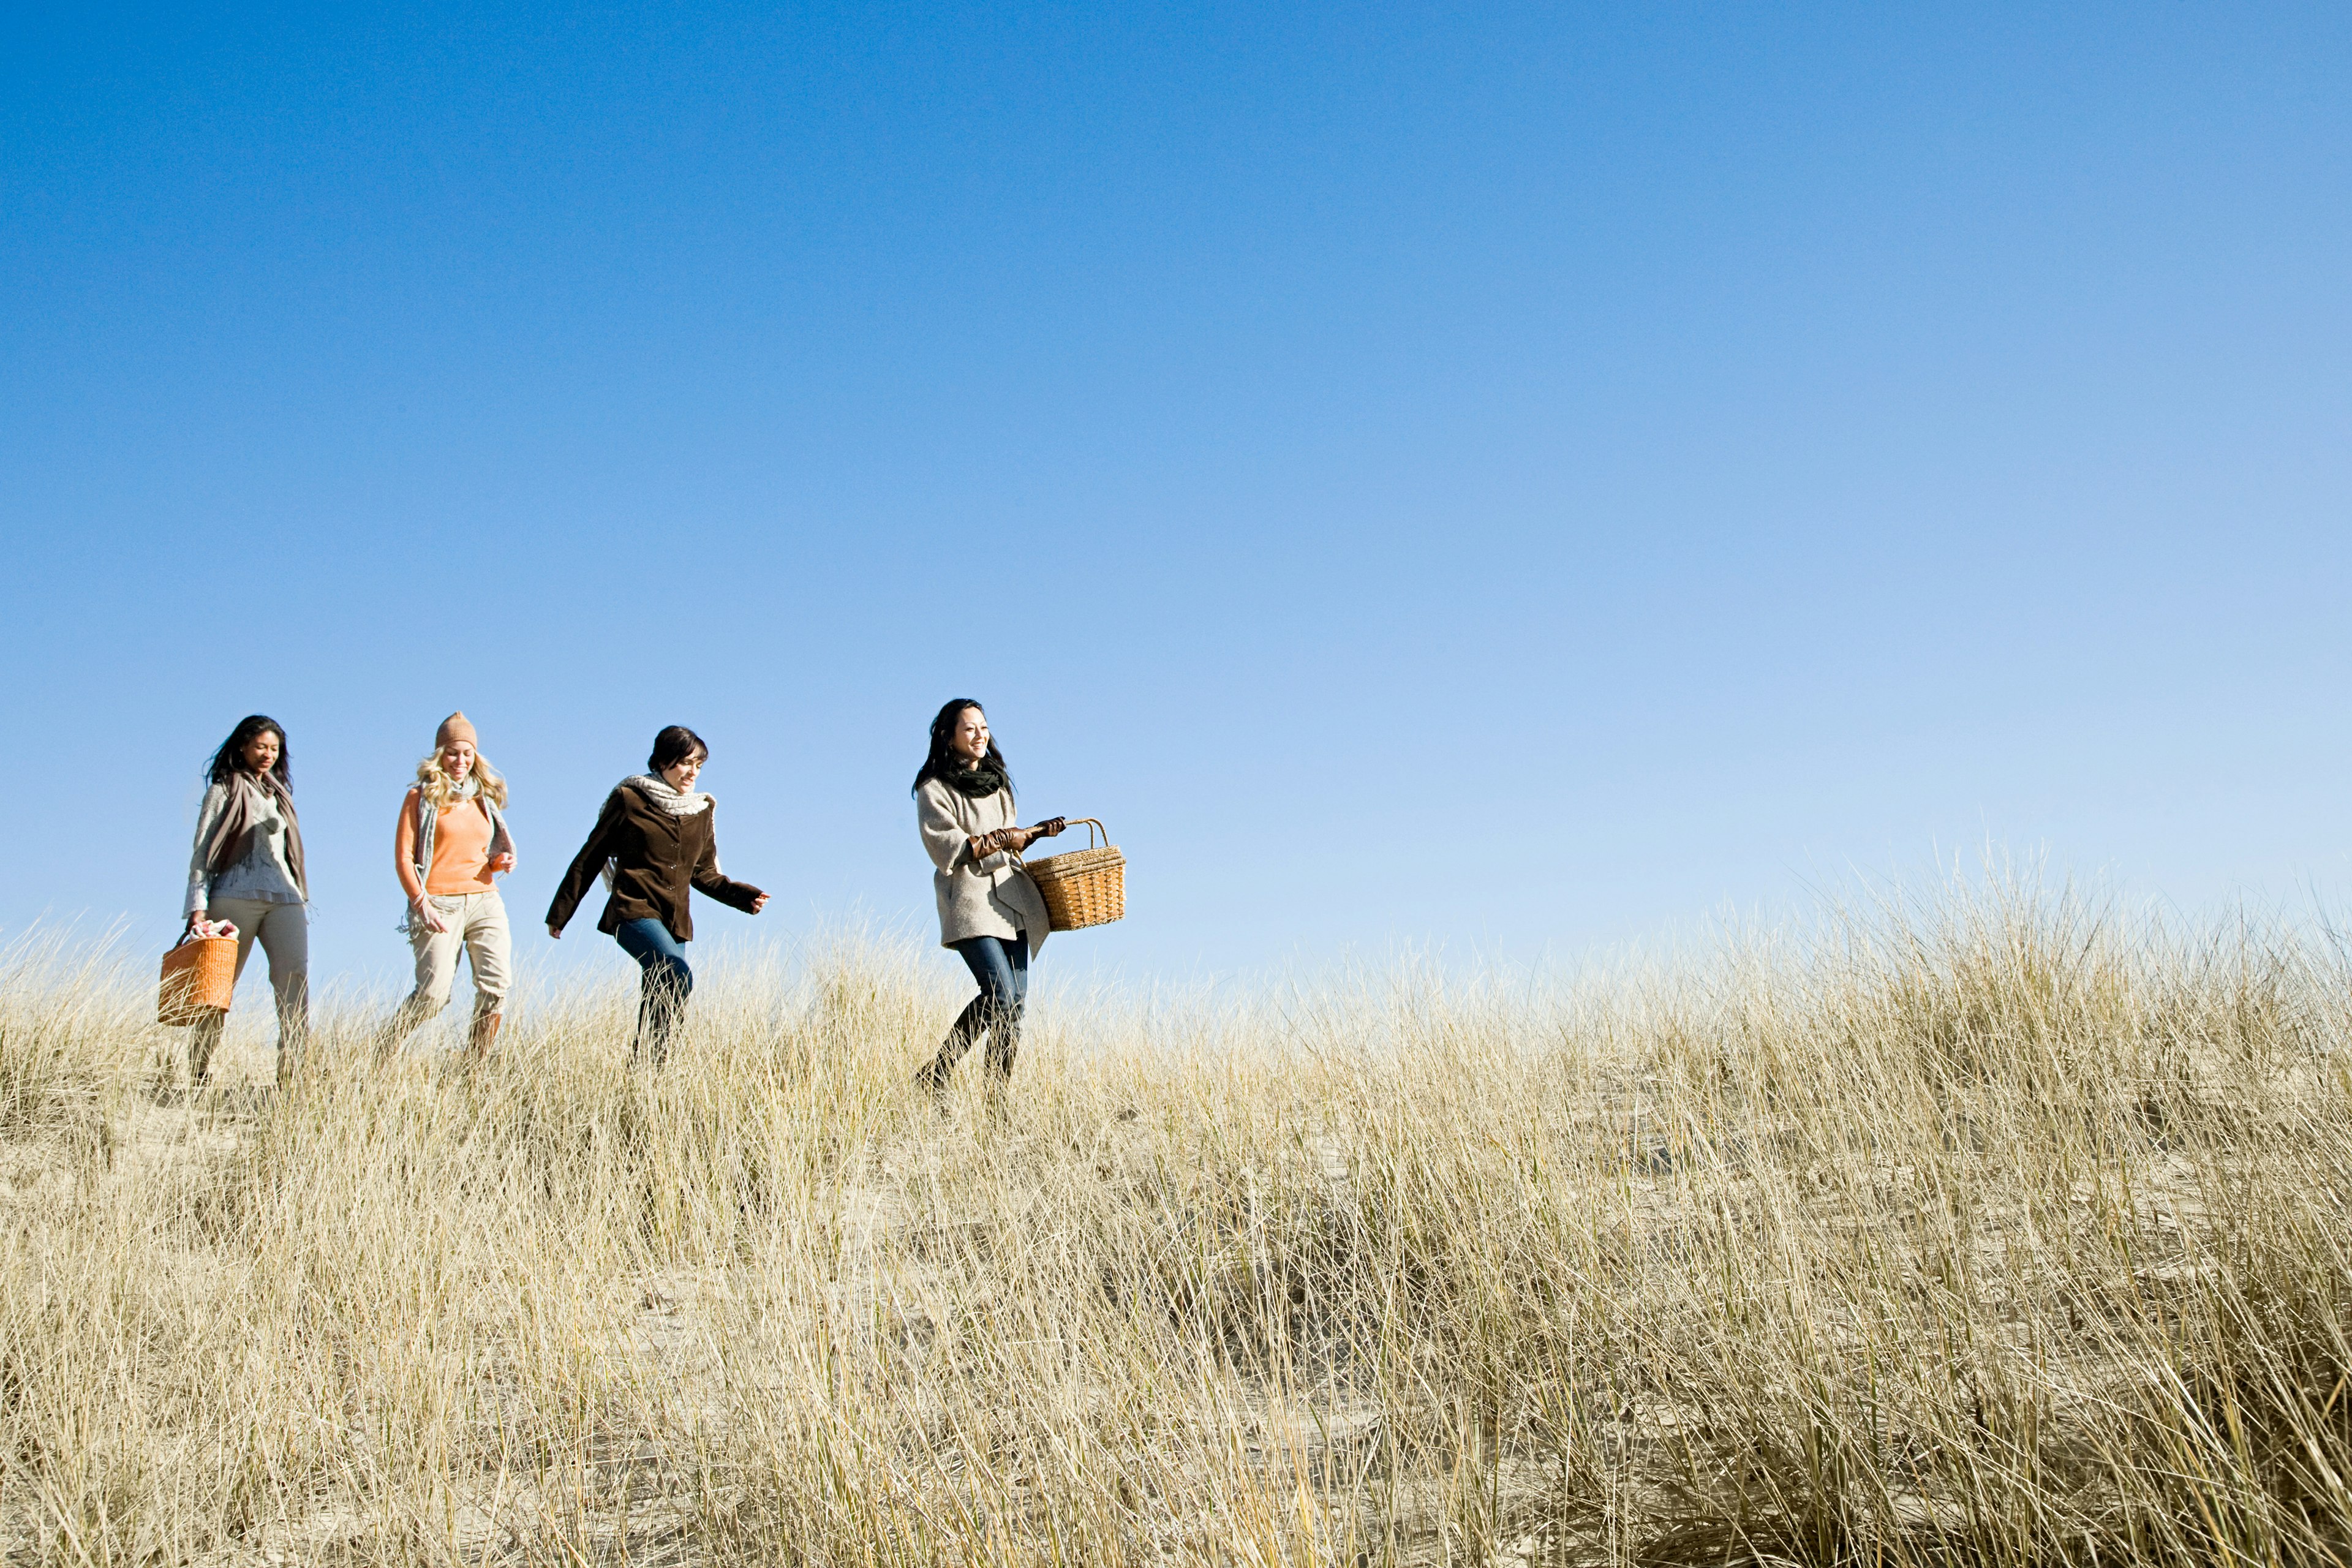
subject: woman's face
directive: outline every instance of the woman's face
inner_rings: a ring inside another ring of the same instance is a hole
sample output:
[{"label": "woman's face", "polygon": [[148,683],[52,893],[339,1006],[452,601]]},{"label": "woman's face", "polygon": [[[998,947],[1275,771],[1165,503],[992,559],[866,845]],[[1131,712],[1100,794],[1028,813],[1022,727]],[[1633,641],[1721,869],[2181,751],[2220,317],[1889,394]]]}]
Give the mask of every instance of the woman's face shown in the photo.
[{"label": "woman's face", "polygon": [[951,750],[969,763],[977,763],[986,757],[991,740],[990,731],[982,710],[976,707],[968,707],[959,714],[950,742]]},{"label": "woman's face", "polygon": [[691,790],[706,760],[706,754],[697,752],[682,761],[662,767],[660,776],[674,788],[684,793]]},{"label": "woman's face", "polygon": [[264,730],[250,739],[243,749],[242,757],[246,766],[256,773],[268,773],[276,765],[281,752],[280,738],[275,731]]},{"label": "woman's face", "polygon": [[442,749],[439,754],[439,764],[444,773],[454,782],[462,782],[472,771],[476,759],[476,751],[472,742],[461,740],[453,742]]}]

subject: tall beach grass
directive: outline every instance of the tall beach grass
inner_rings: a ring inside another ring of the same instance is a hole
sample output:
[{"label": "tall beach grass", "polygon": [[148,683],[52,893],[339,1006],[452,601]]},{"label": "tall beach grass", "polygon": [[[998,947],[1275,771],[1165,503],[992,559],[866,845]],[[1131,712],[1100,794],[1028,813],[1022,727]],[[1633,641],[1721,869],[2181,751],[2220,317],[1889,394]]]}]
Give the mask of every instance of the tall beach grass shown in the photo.
[{"label": "tall beach grass", "polygon": [[635,998],[618,984],[533,997],[479,1068],[422,1054],[377,1068],[361,1044],[373,1014],[330,1007],[291,1086],[272,1091],[264,1036],[241,1017],[213,1089],[177,1090],[146,973],[71,942],[18,942],[0,968],[0,1554],[22,1563],[2339,1563],[2352,1555],[2350,971],[2327,937],[2244,920],[2167,930],[2069,895],[1996,883],[1730,937],[1689,958],[1549,985],[1411,966],[1239,1000],[1061,997],[1038,1009],[1001,1121],[966,1087],[941,1121],[907,1086],[961,999],[953,966],[916,948],[849,938],[766,963],[707,964],[688,1038],[658,1075],[625,1063]]}]

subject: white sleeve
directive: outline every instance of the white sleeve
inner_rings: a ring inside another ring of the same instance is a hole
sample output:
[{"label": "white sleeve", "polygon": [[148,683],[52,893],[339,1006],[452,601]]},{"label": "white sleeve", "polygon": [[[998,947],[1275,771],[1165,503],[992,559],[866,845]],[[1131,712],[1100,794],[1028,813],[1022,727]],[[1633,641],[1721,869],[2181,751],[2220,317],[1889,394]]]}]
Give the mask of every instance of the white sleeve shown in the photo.
[{"label": "white sleeve", "polygon": [[214,784],[208,787],[200,809],[192,852],[187,887],[184,901],[184,916],[205,910],[208,906],[211,874],[207,862],[207,847],[213,828],[226,809],[228,790],[223,785]]}]

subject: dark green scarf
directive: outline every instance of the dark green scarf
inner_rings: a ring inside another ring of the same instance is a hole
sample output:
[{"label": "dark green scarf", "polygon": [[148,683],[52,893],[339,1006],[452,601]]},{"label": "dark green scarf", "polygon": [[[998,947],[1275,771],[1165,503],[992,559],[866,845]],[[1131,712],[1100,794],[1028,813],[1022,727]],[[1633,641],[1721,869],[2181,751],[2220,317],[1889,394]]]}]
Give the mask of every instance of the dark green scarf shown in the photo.
[{"label": "dark green scarf", "polygon": [[986,761],[971,767],[951,767],[936,776],[970,799],[984,799],[1005,788],[1008,782],[1003,772]]}]

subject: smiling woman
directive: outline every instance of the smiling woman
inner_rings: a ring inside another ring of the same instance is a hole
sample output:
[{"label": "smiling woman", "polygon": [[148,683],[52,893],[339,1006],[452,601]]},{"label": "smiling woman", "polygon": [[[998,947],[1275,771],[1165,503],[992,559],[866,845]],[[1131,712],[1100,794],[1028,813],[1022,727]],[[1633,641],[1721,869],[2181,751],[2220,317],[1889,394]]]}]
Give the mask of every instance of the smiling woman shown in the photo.
[{"label": "smiling woman", "polygon": [[587,840],[575,857],[547,913],[549,936],[558,939],[592,882],[601,872],[612,890],[598,925],[642,966],[641,1008],[632,1055],[662,1064],[694,984],[683,946],[692,939],[690,889],[754,915],[766,906],[768,895],[757,888],[726,878],[719,869],[715,836],[715,800],[693,787],[708,757],[708,748],[692,729],[673,724],[657,732],[646,773],[625,778],[612,790]]},{"label": "smiling woman", "polygon": [[418,763],[416,783],[404,798],[395,828],[395,869],[409,902],[401,928],[410,938],[415,962],[415,987],[377,1038],[378,1056],[389,1055],[424,1022],[446,1006],[461,950],[472,971],[476,997],[467,1050],[478,1058],[495,1040],[510,977],[511,939],[508,918],[493,879],[515,866],[514,846],[501,812],[508,795],[505,781],[478,752],[476,729],[461,711],[449,716],[437,730],[434,752]]},{"label": "smiling woman", "polygon": [[[257,939],[267,952],[278,1023],[278,1077],[284,1081],[308,1026],[308,898],[301,836],[290,792],[290,761],[284,731],[275,720],[256,713],[241,721],[215,752],[207,767],[208,787],[199,812],[184,910],[188,930],[205,918],[232,922],[236,929],[236,974],[240,975]],[[223,1032],[226,1013],[211,1009],[193,1026],[187,1049],[191,1084],[203,1084]]]},{"label": "smiling woman", "polygon": [[963,959],[980,990],[955,1020],[934,1059],[918,1073],[917,1084],[943,1107],[947,1079],[957,1062],[982,1033],[988,1035],[988,1086],[992,1104],[999,1100],[1012,1073],[1025,1001],[1029,959],[1045,941],[1051,923],[1044,900],[1015,857],[1037,837],[1059,835],[1065,825],[1059,816],[1028,828],[1018,826],[1013,783],[978,702],[960,698],[944,704],[931,722],[929,752],[913,786],[922,842],[934,865],[934,889],[943,943]]}]

